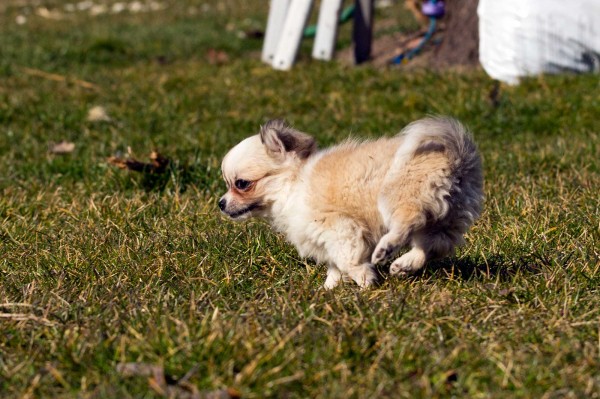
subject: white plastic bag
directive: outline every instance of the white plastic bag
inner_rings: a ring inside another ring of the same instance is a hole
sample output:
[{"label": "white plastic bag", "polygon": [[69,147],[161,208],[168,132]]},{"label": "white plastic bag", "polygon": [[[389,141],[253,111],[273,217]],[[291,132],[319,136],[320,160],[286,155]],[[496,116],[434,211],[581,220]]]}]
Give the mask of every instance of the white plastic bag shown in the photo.
[{"label": "white plastic bag", "polygon": [[480,41],[479,46],[480,62],[487,73],[494,78],[512,84],[518,83],[520,77],[534,75],[541,73],[554,73],[567,71],[580,72],[598,72],[600,68],[600,0],[479,0],[478,8]]}]

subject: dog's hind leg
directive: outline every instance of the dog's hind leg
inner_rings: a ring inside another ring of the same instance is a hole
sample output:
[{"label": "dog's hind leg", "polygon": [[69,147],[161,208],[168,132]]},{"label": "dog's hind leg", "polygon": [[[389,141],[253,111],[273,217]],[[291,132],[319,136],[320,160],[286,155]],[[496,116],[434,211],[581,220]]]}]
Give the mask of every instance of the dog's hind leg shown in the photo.
[{"label": "dog's hind leg", "polygon": [[426,217],[421,209],[416,206],[405,205],[390,215],[383,215],[388,217],[389,232],[382,236],[374,250],[371,257],[371,263],[376,264],[383,262],[399,251],[401,247],[407,244],[413,232],[424,225],[426,221]]},{"label": "dog's hind leg", "polygon": [[428,251],[422,236],[416,233],[412,240],[412,247],[409,251],[398,258],[390,265],[390,275],[404,275],[413,273],[421,269],[425,264],[429,257]]},{"label": "dog's hind leg", "polygon": [[463,242],[462,234],[458,231],[449,229],[446,231],[432,231],[422,230],[413,234],[411,241],[412,249],[392,262],[390,269],[390,275],[405,275],[417,272],[424,266],[426,262],[432,259],[441,258],[453,254],[456,246]]},{"label": "dog's hind leg", "polygon": [[[371,257],[372,263],[377,264],[387,260],[403,246],[407,245],[412,238],[413,233],[423,229],[430,220],[442,217],[448,211],[448,204],[445,198],[449,191],[451,181],[448,177],[448,160],[442,151],[443,147],[432,143],[424,146],[421,153],[410,158],[400,150],[383,182],[378,199],[378,209],[384,224],[388,231],[379,241]],[[421,254],[414,253],[415,262],[420,263]]]}]

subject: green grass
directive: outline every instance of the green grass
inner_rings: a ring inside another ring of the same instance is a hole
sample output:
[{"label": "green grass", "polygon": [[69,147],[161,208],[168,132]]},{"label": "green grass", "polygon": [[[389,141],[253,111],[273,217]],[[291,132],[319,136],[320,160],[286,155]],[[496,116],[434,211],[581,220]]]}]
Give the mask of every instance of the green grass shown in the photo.
[{"label": "green grass", "polygon": [[[600,253],[598,76],[551,76],[528,79],[518,87],[501,87],[497,106],[487,98],[494,84],[483,72],[377,70],[310,61],[305,52],[291,73],[276,72],[256,60],[262,42],[240,37],[237,31],[264,26],[266,3],[229,0],[202,12],[202,2],[180,1],[161,12],[92,17],[77,12],[60,21],[43,19],[17,1],[7,1],[0,12],[0,397],[160,397],[144,377],[126,377],[115,370],[120,362],[140,362],[160,365],[171,378],[178,378],[195,368],[188,382],[203,392],[231,386],[246,398],[344,398],[387,397],[600,398]],[[378,289],[362,291],[350,284],[330,292],[321,291],[325,268],[298,257],[294,249],[259,220],[235,225],[218,214],[216,201],[224,189],[218,164],[228,149],[271,117],[285,117],[296,127],[315,135],[323,147],[349,136],[370,137],[393,134],[412,120],[431,113],[455,115],[473,130],[485,163],[487,207],[456,257],[431,264],[421,275],[407,279],[388,278]],[[173,161],[166,176],[143,176],[113,168],[106,159],[129,148],[142,160],[155,148]],[[62,156],[48,153],[49,142],[74,141],[75,152]],[[106,108],[110,122],[87,122],[87,111],[98,104]],[[230,60],[219,67],[206,61],[209,49],[227,52]],[[40,77],[25,68],[61,75],[65,81]],[[28,12],[28,22],[18,26],[15,17]],[[76,79],[92,82],[96,89],[83,88]],[[60,10],[65,1],[44,2]]]}]

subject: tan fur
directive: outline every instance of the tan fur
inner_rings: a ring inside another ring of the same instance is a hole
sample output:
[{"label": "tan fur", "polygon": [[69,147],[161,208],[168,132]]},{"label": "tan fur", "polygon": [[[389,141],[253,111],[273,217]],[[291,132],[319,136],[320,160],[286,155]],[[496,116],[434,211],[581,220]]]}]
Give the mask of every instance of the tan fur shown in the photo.
[{"label": "tan fur", "polygon": [[[377,141],[361,143],[351,142],[339,146],[325,155],[315,164],[310,182],[310,192],[314,194],[309,199],[310,206],[323,212],[334,212],[351,215],[360,221],[366,228],[373,230],[381,226],[381,216],[377,208],[378,189],[382,184],[394,154],[398,147],[400,140],[396,139],[381,139]],[[341,176],[339,171],[345,171]]]},{"label": "tan fur", "polygon": [[[230,191],[219,201],[222,211],[236,219],[258,216],[265,217],[295,245],[302,256],[308,256],[329,265],[325,288],[332,288],[346,275],[363,287],[372,284],[377,278],[373,265],[384,261],[408,244],[412,249],[391,263],[390,274],[410,273],[420,269],[428,259],[452,254],[456,245],[463,244],[463,235],[480,213],[483,196],[480,159],[469,136],[460,124],[448,118],[428,118],[411,124],[399,136],[364,142],[349,141],[323,151],[317,151],[312,138],[287,126],[280,121],[270,122],[261,129],[261,134],[245,140],[229,152],[223,161],[222,170]],[[239,178],[253,182],[245,190],[238,190],[235,183]]]}]

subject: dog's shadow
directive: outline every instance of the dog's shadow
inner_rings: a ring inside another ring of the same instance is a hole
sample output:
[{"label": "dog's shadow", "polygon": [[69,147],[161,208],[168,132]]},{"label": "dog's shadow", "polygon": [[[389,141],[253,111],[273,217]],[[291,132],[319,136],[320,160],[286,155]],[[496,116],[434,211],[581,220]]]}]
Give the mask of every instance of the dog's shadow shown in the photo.
[{"label": "dog's shadow", "polygon": [[[480,255],[457,257],[453,257],[430,261],[420,270],[408,276],[407,279],[437,279],[441,277],[469,280],[477,278],[489,279],[493,279],[501,281],[510,281],[518,274],[536,274],[540,272],[540,262],[531,255],[514,257],[508,257],[502,254],[491,254],[487,255]],[[384,266],[378,267],[381,282],[394,277],[389,274],[389,264]]]}]

